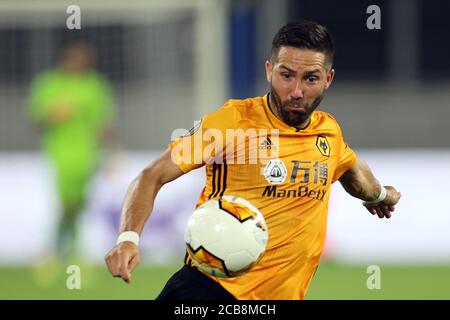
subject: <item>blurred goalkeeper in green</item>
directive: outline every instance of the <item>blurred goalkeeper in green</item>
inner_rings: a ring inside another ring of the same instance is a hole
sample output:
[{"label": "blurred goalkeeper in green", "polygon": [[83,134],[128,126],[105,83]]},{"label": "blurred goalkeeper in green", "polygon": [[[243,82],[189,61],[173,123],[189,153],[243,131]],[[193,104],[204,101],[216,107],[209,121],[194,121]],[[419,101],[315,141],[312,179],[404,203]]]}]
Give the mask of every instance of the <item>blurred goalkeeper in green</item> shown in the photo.
[{"label": "blurred goalkeeper in green", "polygon": [[109,83],[106,78],[93,68],[94,64],[94,53],[92,48],[86,43],[79,41],[70,44],[62,50],[56,67],[37,76],[32,83],[30,102],[30,113],[33,120],[42,129],[43,135],[42,145],[44,152],[51,162],[54,168],[58,193],[63,211],[60,220],[57,232],[56,251],[58,258],[64,260],[76,253],[76,223],[87,199],[87,187],[99,163],[100,147],[111,127],[114,111],[112,93]]}]

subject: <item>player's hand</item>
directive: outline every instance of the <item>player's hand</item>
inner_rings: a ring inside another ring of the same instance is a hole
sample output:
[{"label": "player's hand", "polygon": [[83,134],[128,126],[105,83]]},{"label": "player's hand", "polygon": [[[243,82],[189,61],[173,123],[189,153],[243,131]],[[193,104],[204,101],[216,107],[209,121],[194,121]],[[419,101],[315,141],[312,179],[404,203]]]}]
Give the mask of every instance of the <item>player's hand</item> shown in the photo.
[{"label": "player's hand", "polygon": [[132,278],[131,273],[135,267],[139,264],[140,260],[139,248],[134,243],[127,241],[120,243],[113,248],[105,257],[105,261],[107,265],[109,270],[114,277],[118,277],[122,278],[125,282],[130,283]]},{"label": "player's hand", "polygon": [[388,220],[392,216],[392,212],[395,210],[395,206],[401,198],[401,193],[397,191],[394,187],[390,186],[385,186],[387,193],[386,198],[382,201],[378,203],[374,204],[363,204],[372,215],[378,215],[379,218],[384,218],[385,216]]}]

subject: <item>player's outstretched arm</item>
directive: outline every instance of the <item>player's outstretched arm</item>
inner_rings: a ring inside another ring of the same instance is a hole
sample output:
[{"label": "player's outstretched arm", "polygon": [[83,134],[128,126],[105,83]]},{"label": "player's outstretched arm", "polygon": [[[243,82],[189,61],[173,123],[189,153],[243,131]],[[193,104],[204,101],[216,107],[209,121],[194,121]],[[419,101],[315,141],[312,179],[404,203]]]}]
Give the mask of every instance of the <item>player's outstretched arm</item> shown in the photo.
[{"label": "player's outstretched arm", "polygon": [[381,195],[383,189],[381,185],[375,177],[366,163],[361,159],[357,159],[353,167],[346,171],[339,180],[347,192],[353,196],[365,201],[364,205],[370,213],[374,215],[377,214],[379,218],[384,218],[382,217],[390,218],[392,211],[394,211],[396,205],[400,199],[401,195],[393,186],[385,186],[386,194],[382,201],[377,201]]},{"label": "player's outstretched arm", "polygon": [[[171,152],[168,148],[163,154],[147,167],[133,180],[128,189],[122,210],[120,232],[131,231],[141,233],[148,218],[153,208],[154,201],[158,192],[164,184],[173,180],[184,174],[171,160]],[[139,249],[137,245],[129,240],[118,244],[106,255],[105,260],[109,270],[114,277],[120,277],[128,283],[131,281],[131,271],[136,267],[140,260]]]}]

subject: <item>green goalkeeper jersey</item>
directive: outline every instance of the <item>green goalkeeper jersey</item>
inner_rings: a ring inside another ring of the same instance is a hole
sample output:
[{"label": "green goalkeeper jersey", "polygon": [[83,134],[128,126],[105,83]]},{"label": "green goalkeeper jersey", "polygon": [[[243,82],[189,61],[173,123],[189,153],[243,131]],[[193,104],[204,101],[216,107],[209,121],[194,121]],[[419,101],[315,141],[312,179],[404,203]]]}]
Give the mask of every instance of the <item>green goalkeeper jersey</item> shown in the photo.
[{"label": "green goalkeeper jersey", "polygon": [[[30,111],[32,118],[44,127],[43,147],[60,170],[90,170],[97,160],[99,146],[102,130],[111,123],[114,113],[112,94],[108,81],[99,73],[93,70],[78,74],[68,73],[58,69],[54,69],[37,76],[33,82],[30,103]],[[70,114],[64,121],[54,122],[51,115],[57,109]]]}]

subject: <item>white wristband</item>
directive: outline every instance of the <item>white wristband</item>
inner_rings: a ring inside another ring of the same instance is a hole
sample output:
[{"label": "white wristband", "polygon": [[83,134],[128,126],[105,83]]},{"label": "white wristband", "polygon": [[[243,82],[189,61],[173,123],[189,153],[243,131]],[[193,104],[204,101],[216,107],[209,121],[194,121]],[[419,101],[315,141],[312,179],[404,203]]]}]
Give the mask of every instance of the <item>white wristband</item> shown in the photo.
[{"label": "white wristband", "polygon": [[377,199],[372,201],[366,201],[362,204],[367,205],[371,205],[376,204],[383,201],[386,197],[387,195],[387,191],[385,187],[383,186],[381,186],[381,191]]},{"label": "white wristband", "polygon": [[117,240],[116,244],[120,244],[119,243],[128,241],[134,243],[137,247],[139,244],[139,238],[140,238],[138,233],[134,231],[125,231],[120,234]]}]

